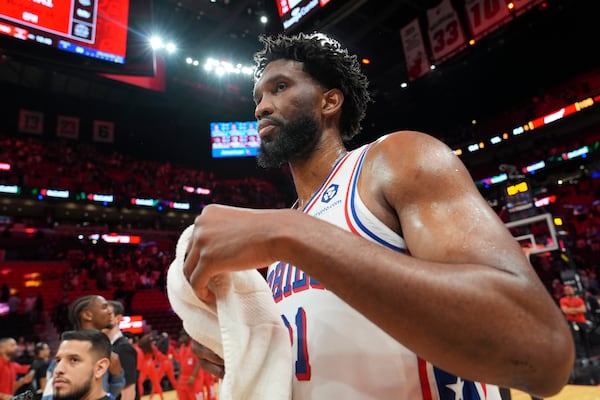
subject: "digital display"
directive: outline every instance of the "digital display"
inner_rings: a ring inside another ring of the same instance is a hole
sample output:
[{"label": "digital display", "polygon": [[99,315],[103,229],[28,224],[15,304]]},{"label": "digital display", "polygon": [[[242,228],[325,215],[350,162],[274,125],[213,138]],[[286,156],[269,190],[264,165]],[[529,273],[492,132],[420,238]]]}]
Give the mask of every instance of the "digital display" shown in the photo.
[{"label": "digital display", "polygon": [[531,191],[529,185],[525,180],[520,182],[507,184],[506,189],[506,207],[508,211],[512,213],[521,211],[526,210],[533,207],[533,200]]},{"label": "digital display", "polygon": [[143,334],[144,322],[142,315],[132,315],[130,316],[122,316],[119,325],[119,330],[129,332],[133,334]]},{"label": "digital display", "polygon": [[297,25],[307,17],[312,12],[327,5],[332,0],[276,0],[279,15],[281,19],[284,30],[289,30]]},{"label": "digital display", "polygon": [[260,140],[258,134],[257,125],[257,121],[248,121],[244,122],[214,122],[210,123],[212,158],[245,157],[252,157],[257,155],[260,147]]},{"label": "digital display", "polygon": [[12,0],[5,2],[0,10],[0,33],[18,40],[35,43],[91,58],[124,65],[126,57],[129,10],[129,0]]}]

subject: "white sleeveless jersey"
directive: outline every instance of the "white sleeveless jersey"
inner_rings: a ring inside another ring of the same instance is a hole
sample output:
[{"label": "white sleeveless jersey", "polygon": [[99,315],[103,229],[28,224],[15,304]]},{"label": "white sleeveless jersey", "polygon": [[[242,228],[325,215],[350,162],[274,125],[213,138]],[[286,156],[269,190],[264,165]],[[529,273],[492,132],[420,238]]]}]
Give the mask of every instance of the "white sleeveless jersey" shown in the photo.
[{"label": "white sleeveless jersey", "polygon": [[[293,399],[345,399],[454,400],[500,400],[497,387],[464,380],[435,367],[407,349],[304,272],[286,263],[275,263],[268,268],[267,280],[285,325],[289,331],[294,361]],[[328,177],[303,210],[307,214],[317,217],[370,240],[401,252],[406,252],[404,240],[375,217],[360,200],[357,190],[357,180],[368,145],[349,153],[337,162]],[[368,280],[368,270],[364,277]]]}]

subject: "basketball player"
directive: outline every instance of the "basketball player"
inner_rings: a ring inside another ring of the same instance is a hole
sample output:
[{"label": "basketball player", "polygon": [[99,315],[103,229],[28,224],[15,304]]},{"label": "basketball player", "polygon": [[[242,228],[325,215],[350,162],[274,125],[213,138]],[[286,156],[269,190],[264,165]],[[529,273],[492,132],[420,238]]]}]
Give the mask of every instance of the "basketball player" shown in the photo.
[{"label": "basketball player", "polygon": [[446,145],[426,134],[409,131],[396,132],[349,152],[344,144],[358,133],[369,101],[368,83],[357,62],[338,42],[321,34],[263,37],[264,49],[255,55],[257,65],[254,95],[261,147],[258,163],[264,167],[278,167],[288,162],[299,199],[291,210],[253,210],[209,204],[195,221],[194,233],[187,252],[184,271],[198,296],[209,303],[214,297],[207,287],[211,278],[222,272],[270,266],[266,277],[284,322],[292,336],[295,374],[292,399],[500,399],[496,384],[546,396],[557,393],[567,381],[574,361],[573,343],[564,319],[508,230],[478,192],[466,168]]}]

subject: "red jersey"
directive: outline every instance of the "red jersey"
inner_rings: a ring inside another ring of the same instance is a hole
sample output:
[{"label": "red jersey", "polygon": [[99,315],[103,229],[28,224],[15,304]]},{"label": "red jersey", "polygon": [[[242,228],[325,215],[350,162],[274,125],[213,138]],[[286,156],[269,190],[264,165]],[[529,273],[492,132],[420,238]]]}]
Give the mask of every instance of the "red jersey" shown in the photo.
[{"label": "red jersey", "polygon": [[[180,365],[180,376],[179,378],[180,382],[183,382],[189,378],[192,374],[195,366],[197,362],[197,358],[194,354],[191,349],[191,342],[188,344],[182,344],[176,352],[176,358]],[[200,375],[200,373],[197,374]]]},{"label": "red jersey", "polygon": [[17,373],[24,374],[28,372],[30,367],[29,365],[24,365],[9,361],[2,357],[0,357],[0,393],[13,395],[15,391],[15,387],[16,377]]},{"label": "red jersey", "polygon": [[[577,308],[585,305],[584,301],[580,298],[575,296],[571,297],[565,296],[560,299],[560,306],[570,308]],[[585,313],[579,313],[577,314],[565,314],[567,320],[575,322],[584,323],[586,322]]]}]

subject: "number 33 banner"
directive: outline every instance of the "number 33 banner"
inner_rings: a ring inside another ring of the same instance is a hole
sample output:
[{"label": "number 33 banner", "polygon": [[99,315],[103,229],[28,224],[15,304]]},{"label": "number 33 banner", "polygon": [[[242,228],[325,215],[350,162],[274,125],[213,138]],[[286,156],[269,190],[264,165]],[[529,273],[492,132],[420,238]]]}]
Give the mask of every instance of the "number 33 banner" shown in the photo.
[{"label": "number 33 banner", "polygon": [[429,38],[433,61],[438,63],[458,51],[465,45],[466,39],[457,14],[453,8],[449,0],[443,0],[439,5],[428,10],[427,14],[429,30]]}]

